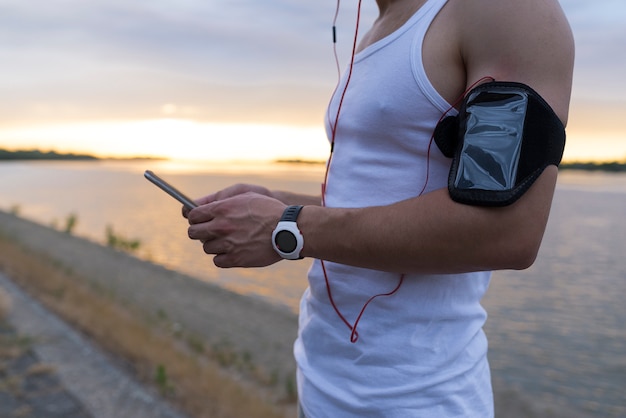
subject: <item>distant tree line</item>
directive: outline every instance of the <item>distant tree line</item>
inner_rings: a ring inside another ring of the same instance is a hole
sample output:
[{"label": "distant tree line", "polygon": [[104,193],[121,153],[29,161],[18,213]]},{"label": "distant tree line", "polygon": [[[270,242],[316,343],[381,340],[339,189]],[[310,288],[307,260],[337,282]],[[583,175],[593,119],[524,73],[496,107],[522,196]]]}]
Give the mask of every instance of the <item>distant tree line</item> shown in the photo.
[{"label": "distant tree line", "polygon": [[140,161],[146,160],[151,161],[155,161],[164,160],[164,158],[154,157],[141,157],[143,156],[117,158],[109,157],[101,158],[91,155],[86,154],[64,153],[60,153],[55,151],[25,150],[19,150],[11,151],[3,149],[0,149],[0,161],[15,160],[79,160],[86,161],[109,160]]},{"label": "distant tree line", "polygon": [[616,161],[612,162],[568,162],[560,164],[560,169],[570,169],[592,171],[621,172],[626,172],[626,162],[619,162]]},{"label": "distant tree line", "polygon": [[38,150],[21,150],[11,151],[3,149],[0,149],[0,160],[97,160],[98,158],[90,155],[69,153],[59,153],[55,151],[48,151],[46,152]]},{"label": "distant tree line", "polygon": [[[562,162],[559,167],[561,169],[570,169],[577,170],[596,171],[619,172],[626,172],[626,160],[622,162],[615,161],[611,162]],[[324,161],[312,160],[290,159],[278,159],[273,162],[280,164],[324,164]]]}]

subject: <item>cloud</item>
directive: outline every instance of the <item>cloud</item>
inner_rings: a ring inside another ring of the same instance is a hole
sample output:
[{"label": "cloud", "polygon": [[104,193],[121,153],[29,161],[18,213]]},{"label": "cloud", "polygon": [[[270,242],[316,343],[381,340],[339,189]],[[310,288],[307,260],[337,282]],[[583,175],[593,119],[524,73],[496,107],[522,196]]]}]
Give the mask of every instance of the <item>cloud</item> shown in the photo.
[{"label": "cloud", "polygon": [[[110,117],[139,117],[154,116],[164,104],[173,103],[179,108],[195,109],[196,117],[218,117],[236,119],[238,114],[248,115],[252,104],[267,103],[258,117],[298,116],[285,111],[301,105],[303,114],[311,110],[310,100],[322,108],[336,78],[332,57],[331,26],[334,4],[312,2],[240,0],[223,1],[177,0],[95,0],[87,2],[76,0],[31,0],[27,2],[4,0],[0,7],[0,87],[5,94],[0,110],[7,117],[91,118],[106,114]],[[344,13],[354,13],[354,6],[345,8]],[[242,91],[248,99],[241,104]],[[344,32],[352,29],[345,24]]]},{"label": "cloud", "polygon": [[[141,118],[160,117],[165,104],[176,108],[179,116],[207,120],[291,121],[311,124],[318,123],[336,79],[336,69],[332,55],[331,23],[335,10],[334,1],[310,2],[287,0],[89,0],[1,0],[0,8],[0,89],[3,93],[0,109],[4,120],[48,119]],[[626,28],[626,8],[622,0],[561,0],[574,31],[577,43],[576,94],[596,99],[623,100],[623,76],[626,72]],[[339,22],[340,57],[342,64],[347,61],[354,25],[356,2],[343,2]],[[374,19],[377,11],[373,0],[363,4],[363,28]]]},{"label": "cloud", "polygon": [[330,23],[332,8],[320,6],[313,2],[297,3],[279,0],[264,2],[248,0],[214,2],[161,0],[139,1],[53,1],[33,0],[0,7],[0,28],[2,39],[11,40],[3,45],[3,49],[13,49],[19,47],[27,52],[55,51],[62,56],[70,52],[87,60],[100,59],[104,64],[109,60],[135,66],[155,65],[166,70],[181,71],[221,80],[247,76],[272,80],[277,72],[288,78],[292,66],[304,70],[306,76],[316,76],[318,72],[301,63],[314,62],[324,53],[327,57],[330,50]]},{"label": "cloud", "polygon": [[626,86],[624,78],[626,71],[626,26],[626,4],[621,0],[560,0],[572,28],[576,44],[576,57],[574,94],[586,99],[617,101],[625,102],[624,97]]}]

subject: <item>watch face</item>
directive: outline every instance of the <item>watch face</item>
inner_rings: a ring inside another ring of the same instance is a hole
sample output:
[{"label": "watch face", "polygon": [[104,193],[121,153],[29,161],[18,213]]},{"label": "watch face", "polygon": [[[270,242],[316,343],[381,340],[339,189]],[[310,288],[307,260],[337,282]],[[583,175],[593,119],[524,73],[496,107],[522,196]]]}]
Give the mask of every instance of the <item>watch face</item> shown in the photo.
[{"label": "watch face", "polygon": [[297,241],[295,235],[291,232],[287,230],[282,230],[277,233],[275,237],[275,241],[276,245],[282,252],[286,253],[290,253],[296,250],[297,245]]}]

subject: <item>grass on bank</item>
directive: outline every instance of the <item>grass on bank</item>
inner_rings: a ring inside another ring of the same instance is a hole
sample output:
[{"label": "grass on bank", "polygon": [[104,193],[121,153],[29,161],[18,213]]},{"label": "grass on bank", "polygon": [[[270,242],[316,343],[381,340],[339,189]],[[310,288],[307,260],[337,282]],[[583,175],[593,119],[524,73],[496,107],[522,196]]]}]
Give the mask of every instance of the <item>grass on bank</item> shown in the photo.
[{"label": "grass on bank", "polygon": [[119,358],[128,366],[139,380],[154,387],[165,397],[193,417],[229,418],[241,417],[276,418],[285,416],[285,412],[268,397],[237,380],[218,366],[210,356],[198,352],[163,329],[140,313],[117,303],[107,293],[87,284],[86,280],[76,276],[72,271],[41,254],[36,254],[0,234],[0,268],[14,281],[54,312],[92,338],[107,351]]},{"label": "grass on bank", "polygon": [[27,404],[28,391],[32,396],[32,387],[28,387],[29,381],[32,377],[47,375],[56,372],[54,367],[44,363],[35,363],[25,368],[18,365],[29,352],[32,346],[32,338],[17,333],[6,321],[12,305],[11,297],[0,287],[0,397],[5,398],[9,397],[22,402],[18,405],[8,404],[12,406],[0,405],[0,410],[6,414],[8,409],[12,409],[10,417],[32,417],[32,408]]}]

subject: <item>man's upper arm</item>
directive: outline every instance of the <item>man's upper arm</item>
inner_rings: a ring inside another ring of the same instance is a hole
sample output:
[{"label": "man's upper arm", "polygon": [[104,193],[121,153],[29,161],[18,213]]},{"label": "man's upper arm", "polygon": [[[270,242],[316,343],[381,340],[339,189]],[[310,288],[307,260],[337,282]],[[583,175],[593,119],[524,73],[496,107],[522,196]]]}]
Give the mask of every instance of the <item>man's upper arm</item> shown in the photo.
[{"label": "man's upper arm", "polygon": [[527,84],[539,93],[551,106],[565,125],[567,121],[572,81],[574,54],[574,43],[569,25],[557,0],[471,0],[457,3],[463,17],[460,30],[461,40],[461,51],[466,68],[468,86],[482,77],[491,76],[500,81],[514,81]]}]

